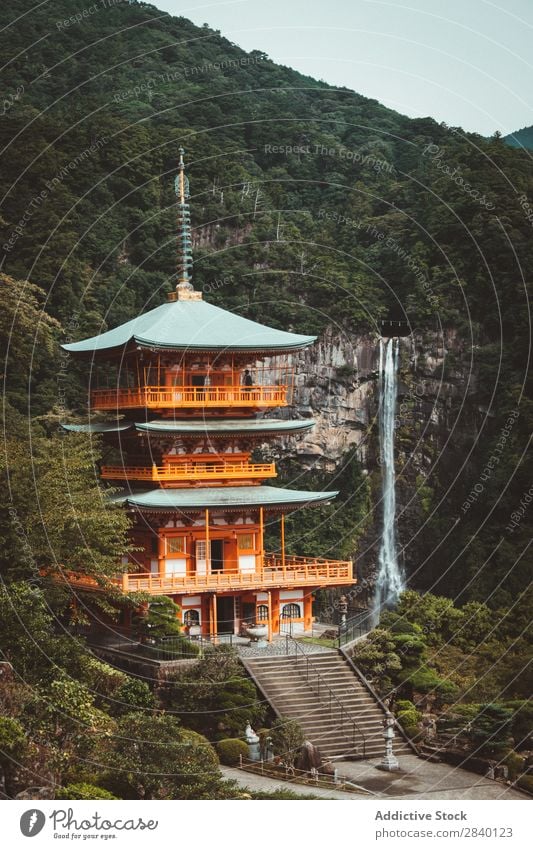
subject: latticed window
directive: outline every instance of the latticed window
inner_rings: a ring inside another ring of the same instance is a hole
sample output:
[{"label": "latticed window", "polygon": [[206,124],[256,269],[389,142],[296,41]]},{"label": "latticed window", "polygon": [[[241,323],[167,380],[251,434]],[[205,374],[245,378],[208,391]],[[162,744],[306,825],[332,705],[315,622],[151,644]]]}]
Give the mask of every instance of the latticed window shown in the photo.
[{"label": "latticed window", "polygon": [[257,605],[256,613],[256,617],[258,621],[268,620],[268,605],[264,604]]},{"label": "latticed window", "polygon": [[199,625],[200,621],[199,611],[195,610],[187,610],[184,615],[184,624],[188,627],[192,625]]},{"label": "latticed window", "polygon": [[254,534],[250,533],[246,533],[244,534],[239,534],[237,538],[238,546],[239,551],[252,551],[254,548]]},{"label": "latticed window", "polygon": [[186,553],[185,541],[185,537],[181,536],[182,537],[167,537],[167,554],[176,553]]},{"label": "latticed window", "polygon": [[283,606],[281,614],[282,618],[287,619],[294,619],[301,618],[300,605],[294,603],[290,603]]}]

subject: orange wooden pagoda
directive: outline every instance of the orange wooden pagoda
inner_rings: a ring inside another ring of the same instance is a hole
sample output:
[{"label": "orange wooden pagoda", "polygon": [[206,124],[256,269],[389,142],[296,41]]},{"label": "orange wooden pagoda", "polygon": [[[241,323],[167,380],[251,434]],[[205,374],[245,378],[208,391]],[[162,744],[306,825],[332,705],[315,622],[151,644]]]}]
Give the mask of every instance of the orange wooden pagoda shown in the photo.
[{"label": "orange wooden pagoda", "polygon": [[[124,489],[118,497],[135,516],[131,539],[139,549],[124,565],[122,584],[124,592],[141,590],[170,596],[180,605],[184,626],[208,636],[239,632],[245,624],[268,622],[269,638],[290,626],[292,633],[311,629],[313,593],[319,588],[354,584],[352,562],[286,555],[283,520],[287,513],[334,498],[338,493],[289,490],[264,483],[276,477],[275,463],[253,462],[252,449],[272,438],[304,432],[315,424],[310,420],[291,420],[269,416],[270,411],[290,405],[293,385],[293,354],[314,343],[315,338],[272,329],[207,303],[191,284],[191,243],[187,185],[181,152],[176,184],[179,215],[179,255],[178,284],[166,303],[102,335],[64,346],[66,351],[91,361],[91,374],[96,376],[90,394],[91,423],[71,426],[66,429],[99,432],[115,447],[116,462],[101,468],[101,477]],[[280,537],[277,554],[264,551],[264,524],[279,516]],[[116,420],[99,423],[91,417],[96,410],[116,414]]]}]

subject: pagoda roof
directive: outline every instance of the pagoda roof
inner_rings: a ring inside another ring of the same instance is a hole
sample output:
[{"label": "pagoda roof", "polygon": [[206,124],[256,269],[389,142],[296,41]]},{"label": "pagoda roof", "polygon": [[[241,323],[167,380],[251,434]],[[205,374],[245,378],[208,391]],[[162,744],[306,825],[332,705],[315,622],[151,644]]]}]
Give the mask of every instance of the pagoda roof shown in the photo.
[{"label": "pagoda roof", "polygon": [[62,424],[63,428],[68,431],[87,433],[105,433],[122,432],[132,428],[140,432],[155,434],[183,435],[200,436],[204,434],[212,437],[238,434],[247,435],[274,433],[297,433],[314,427],[315,423],[314,419],[295,420],[273,419],[207,419],[178,421],[170,419],[145,422],[93,422],[85,424]]},{"label": "pagoda roof", "polygon": [[177,299],[170,301],[115,328],[93,337],[73,343],[62,345],[63,349],[72,353],[88,353],[112,352],[133,343],[140,347],[170,350],[213,351],[218,350],[259,352],[289,351],[303,348],[313,343],[317,337],[300,335],[272,328],[248,319],[202,300]]},{"label": "pagoda roof", "polygon": [[148,491],[115,495],[111,497],[112,501],[126,504],[141,510],[181,511],[218,508],[227,509],[254,506],[275,508],[294,507],[317,503],[321,503],[334,499],[339,491],[319,492],[300,491],[261,485],[261,486],[213,487],[193,487],[185,489],[156,489]]}]

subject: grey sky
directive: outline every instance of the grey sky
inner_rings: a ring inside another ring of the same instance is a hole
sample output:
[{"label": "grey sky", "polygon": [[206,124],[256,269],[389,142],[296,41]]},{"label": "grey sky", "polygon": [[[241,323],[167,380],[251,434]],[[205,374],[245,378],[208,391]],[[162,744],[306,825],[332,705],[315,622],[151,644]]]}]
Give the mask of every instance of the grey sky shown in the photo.
[{"label": "grey sky", "polygon": [[428,116],[487,136],[497,129],[505,133],[533,124],[533,61],[530,57],[533,38],[533,0],[342,0],[320,3],[313,0],[207,0],[194,3],[190,0],[151,0],[162,10],[189,18],[197,24],[207,23],[242,48],[263,50],[274,60],[334,85],[343,85],[412,117]]}]

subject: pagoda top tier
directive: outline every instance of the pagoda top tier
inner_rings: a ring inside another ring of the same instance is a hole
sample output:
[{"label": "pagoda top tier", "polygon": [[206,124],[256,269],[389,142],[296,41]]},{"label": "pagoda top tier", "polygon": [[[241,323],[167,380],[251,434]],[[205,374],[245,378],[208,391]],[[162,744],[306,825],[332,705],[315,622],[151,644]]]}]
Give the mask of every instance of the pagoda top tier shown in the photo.
[{"label": "pagoda top tier", "polygon": [[63,349],[74,354],[117,353],[129,346],[164,351],[205,351],[281,353],[302,349],[312,344],[317,337],[300,335],[269,327],[220,308],[201,299],[179,297],[102,334],[78,342],[62,345]]}]

